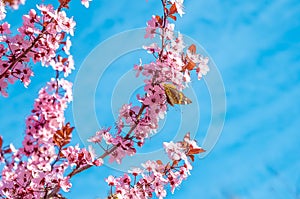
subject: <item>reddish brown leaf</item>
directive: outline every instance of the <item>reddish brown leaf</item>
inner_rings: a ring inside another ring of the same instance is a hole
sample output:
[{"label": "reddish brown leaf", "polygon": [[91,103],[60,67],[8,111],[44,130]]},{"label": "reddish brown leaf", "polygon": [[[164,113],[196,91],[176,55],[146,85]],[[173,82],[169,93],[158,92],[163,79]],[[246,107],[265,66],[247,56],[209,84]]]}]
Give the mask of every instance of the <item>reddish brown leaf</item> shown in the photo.
[{"label": "reddish brown leaf", "polygon": [[50,23],[46,21],[45,21],[43,24],[44,28],[45,27]]},{"label": "reddish brown leaf", "polygon": [[194,161],[194,155],[189,155],[189,156],[192,161],[193,163]]},{"label": "reddish brown leaf", "polygon": [[69,8],[69,6],[68,5],[71,0],[59,0],[60,3],[62,8]]},{"label": "reddish brown leaf", "polygon": [[60,40],[63,40],[65,38],[65,34],[67,33],[63,32],[60,34]]},{"label": "reddish brown leaf", "polygon": [[188,155],[198,154],[201,153],[205,152],[205,150],[201,148],[197,148],[189,150]]},{"label": "reddish brown leaf", "polygon": [[69,58],[63,58],[61,62],[64,63],[69,60],[67,59]]},{"label": "reddish brown leaf", "polygon": [[169,15],[169,17],[173,19],[175,22],[177,20],[176,16],[172,15]]},{"label": "reddish brown leaf", "polygon": [[161,17],[157,15],[155,16],[157,23],[161,26],[163,23],[163,21]]},{"label": "reddish brown leaf", "polygon": [[72,130],[73,132],[74,127],[70,127],[70,123],[67,123],[66,125],[62,127],[62,129],[56,131],[56,132],[53,136],[53,140],[56,145],[60,147],[62,147],[69,143],[71,140],[72,134]]},{"label": "reddish brown leaf", "polygon": [[177,11],[176,5],[174,2],[170,8],[169,13],[171,15],[172,15],[178,12]]},{"label": "reddish brown leaf", "polygon": [[179,161],[178,160],[174,160],[172,166],[173,167],[177,165],[178,165]]},{"label": "reddish brown leaf", "polygon": [[[64,154],[61,152],[58,154],[60,158],[66,158]],[[64,150],[65,150],[65,149],[64,148]]]},{"label": "reddish brown leaf", "polygon": [[163,165],[163,162],[160,160],[155,161],[158,163],[156,164]]},{"label": "reddish brown leaf", "polygon": [[5,154],[10,153],[12,153],[12,152],[11,148],[10,148],[3,150],[4,155]]},{"label": "reddish brown leaf", "polygon": [[196,52],[196,46],[193,44],[189,46],[188,50],[193,54],[197,53]]},{"label": "reddish brown leaf", "polygon": [[11,6],[14,5],[14,0],[3,0],[3,3],[8,4]]},{"label": "reddish brown leaf", "polygon": [[196,65],[194,62],[187,57],[187,61],[186,65],[183,66],[182,71],[189,70],[189,71],[193,70]]}]

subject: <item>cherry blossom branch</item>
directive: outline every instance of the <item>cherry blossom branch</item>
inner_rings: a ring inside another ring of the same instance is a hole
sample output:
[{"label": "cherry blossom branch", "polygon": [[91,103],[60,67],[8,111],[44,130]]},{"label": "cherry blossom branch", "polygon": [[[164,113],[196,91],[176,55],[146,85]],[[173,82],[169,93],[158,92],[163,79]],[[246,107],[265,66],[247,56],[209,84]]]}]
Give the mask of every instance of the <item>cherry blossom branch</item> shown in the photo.
[{"label": "cherry blossom branch", "polygon": [[[48,24],[49,25],[54,22],[54,18],[53,18],[45,25],[43,25],[43,27],[41,31],[41,33],[39,33],[35,39],[34,39],[29,47],[22,52],[24,53],[22,53],[12,61],[10,65],[0,74],[0,79],[4,78],[7,74],[6,73],[14,67],[16,63],[20,61],[22,58],[26,57],[26,56],[37,43],[43,36],[46,32]],[[63,7],[63,6],[61,3],[58,9],[58,13]],[[44,22],[43,24],[45,24]]]},{"label": "cherry blossom branch", "polygon": [[[77,174],[78,174],[90,168],[95,165],[85,165],[85,166],[77,168],[76,168],[71,172],[67,175],[70,179],[71,178]],[[112,148],[106,151],[99,157],[98,156],[98,160],[103,159],[109,155],[113,152],[119,147],[117,146],[113,146]],[[46,198],[50,198],[54,196],[60,191],[60,187],[58,186],[57,185]],[[130,135],[131,135],[133,131],[136,127],[138,125],[135,125],[129,130],[124,139],[128,139]],[[138,119],[142,114],[143,112],[146,107],[147,106],[143,105],[142,106],[138,114]]]},{"label": "cherry blossom branch", "polygon": [[[135,155],[137,146],[141,147],[147,138],[158,129],[158,121],[164,117],[167,111],[167,105],[192,103],[181,91],[189,81],[189,73],[198,65],[196,72],[201,75],[205,73],[205,63],[202,58],[196,54],[196,47],[191,47],[185,52],[181,34],[174,35],[174,25],[169,22],[168,18],[176,20],[175,14],[183,15],[182,0],[162,0],[164,12],[163,17],[155,16],[147,23],[147,32],[145,37],[161,36],[162,43],[160,48],[156,43],[144,48],[153,54],[156,60],[148,64],[142,64],[134,67],[137,71],[137,77],[140,72],[145,76],[145,95],[136,97],[141,103],[140,107],[126,104],[121,108],[116,126],[118,130],[114,136],[109,132],[111,128],[99,130],[91,141],[97,143],[105,142],[108,146],[102,155],[97,158],[92,148],[85,149],[70,145],[73,128],[69,123],[65,123],[64,112],[68,105],[72,100],[72,84],[64,79],[59,79],[59,72],[64,72],[65,78],[74,69],[73,59],[69,52],[70,44],[69,37],[65,38],[65,32],[72,35],[75,23],[72,18],[67,18],[65,13],[60,9],[68,7],[69,0],[59,0],[60,6],[56,12],[52,6],[37,6],[42,14],[42,22],[34,9],[30,10],[29,15],[24,15],[24,26],[19,29],[21,36],[12,38],[15,43],[6,42],[8,46],[9,51],[0,46],[1,53],[12,60],[0,76],[0,93],[5,94],[4,90],[8,81],[19,79],[28,85],[31,70],[24,70],[22,75],[22,67],[26,68],[26,63],[32,59],[34,63],[40,62],[44,65],[51,65],[56,72],[56,76],[41,89],[35,102],[32,112],[26,120],[26,132],[21,148],[15,149],[12,144],[8,149],[2,149],[2,143],[0,143],[0,160],[6,162],[1,176],[0,191],[4,197],[9,198],[27,197],[32,198],[45,198],[62,197],[59,193],[61,189],[67,193],[71,187],[70,178],[94,166],[99,166],[103,164],[103,158],[110,156],[110,161],[115,161],[119,164],[126,155]],[[171,150],[177,155],[169,155],[172,160],[185,160],[182,152],[179,159],[176,147],[171,144],[167,147],[168,155]],[[9,24],[3,23],[0,29],[0,34],[9,35]],[[17,46],[25,40],[28,36],[30,41],[20,54],[15,54],[23,50]],[[66,58],[56,53],[61,44],[65,47],[61,49],[70,57]],[[127,133],[123,133],[125,124],[131,127]],[[42,30],[35,28],[34,24],[43,25]],[[170,174],[171,170],[165,168],[163,173]],[[82,0],[84,5],[88,6],[89,0]],[[173,166],[174,172],[180,167]],[[172,98],[174,94],[182,98]],[[146,182],[143,186],[150,186]],[[9,74],[13,77],[9,80]],[[10,158],[3,157],[10,155]],[[163,164],[158,164],[160,168]],[[9,73],[12,69],[16,70]],[[18,64],[22,61],[22,65]],[[70,173],[66,173],[71,169]]]},{"label": "cherry blossom branch", "polygon": [[[11,143],[9,149],[2,149],[2,137],[0,147],[0,162],[4,161],[5,165],[2,171],[0,187],[1,198],[43,198],[58,184],[64,191],[68,191],[70,187],[68,180],[64,175],[68,167],[73,164],[70,160],[66,160],[69,156],[65,156],[69,147],[61,148],[70,142],[70,137],[65,137],[65,135],[70,136],[73,129],[68,124],[64,127],[64,112],[68,105],[72,100],[72,84],[64,79],[59,79],[59,71],[63,71],[66,78],[72,67],[72,58],[69,52],[69,48],[71,44],[68,38],[64,43],[65,33],[72,33],[74,24],[73,20],[66,17],[65,13],[61,9],[67,4],[62,4],[55,12],[51,5],[45,6],[37,6],[43,16],[43,27],[41,31],[34,27],[34,23],[38,24],[41,17],[36,14],[35,10],[31,9],[28,15],[23,15],[24,23],[22,27],[17,30],[22,34],[9,38],[14,44],[7,41],[11,55],[12,62],[9,69],[15,68],[19,61],[21,60],[25,63],[30,61],[30,57],[35,62],[41,61],[43,66],[50,63],[56,72],[56,76],[44,87],[40,90],[39,95],[34,104],[33,110],[26,120],[26,128],[25,135],[21,148],[15,149]],[[79,149],[78,154],[82,157],[76,164],[80,166],[84,164],[94,164],[90,152],[85,149]],[[69,57],[68,59],[56,55],[56,51],[62,43],[64,45],[63,50]],[[1,24],[1,34],[10,34],[9,25],[7,22]],[[0,77],[0,90],[3,95],[3,90],[6,86]],[[14,56],[18,49],[19,53],[23,46],[26,46],[18,56]],[[31,39],[36,30],[38,34],[32,41]],[[42,57],[37,53],[45,53],[47,58]],[[20,64],[16,70],[16,74],[21,71]],[[29,36],[30,44],[24,38]],[[55,151],[56,146],[59,146],[59,151]],[[8,61],[5,59],[1,59],[2,63]],[[8,76],[3,77],[9,82]],[[16,77],[14,70],[11,74]],[[9,158],[3,157],[10,154]],[[6,35],[0,38],[8,38]],[[22,44],[25,44],[19,48],[17,47]],[[3,51],[3,44],[0,47]],[[5,52],[3,55],[9,56]],[[56,66],[61,63],[60,67]],[[60,194],[55,195],[57,198]],[[60,128],[63,130],[56,130]]]},{"label": "cherry blossom branch", "polygon": [[[164,10],[164,14],[162,18],[156,16],[148,24],[150,31],[150,35],[155,34],[155,29],[160,27],[161,32],[161,36],[162,44],[161,49],[157,49],[149,47],[148,49],[153,52],[153,54],[157,51],[159,51],[157,59],[158,61],[158,66],[164,63],[167,64],[162,67],[170,67],[175,64],[172,60],[168,60],[168,52],[166,48],[165,41],[165,37],[166,31],[172,31],[172,26],[168,26],[167,19],[169,17],[173,19],[177,19],[172,15],[177,12],[175,3],[174,2],[169,10],[166,6],[166,1],[162,1],[163,6]],[[151,85],[151,87],[148,91],[152,93],[146,93],[145,97],[139,99],[143,105],[147,107],[146,112],[150,110],[151,112],[151,105],[157,104],[161,106],[165,107],[166,101],[164,97],[164,93],[160,84],[167,81],[173,81],[167,78],[156,81],[156,79],[164,75],[158,70],[154,70],[155,72],[151,75],[153,75],[150,81],[149,80],[150,85],[146,85],[146,87]],[[111,137],[107,138],[106,142],[116,142],[113,147],[109,150],[105,151],[105,153],[99,158],[104,158],[118,150],[120,150],[119,146],[121,146],[123,141],[129,138],[132,140],[134,139],[138,139],[137,135],[130,137],[131,133],[138,127],[140,121],[139,119],[144,109],[140,108],[140,112],[132,118],[126,115],[122,117],[129,119],[129,124],[131,120],[135,122],[131,124],[132,126],[129,132],[126,136],[121,138],[122,141],[116,141]],[[91,167],[92,166],[88,165],[81,168],[77,168],[68,175],[71,177],[76,174]],[[175,45],[170,47],[176,49],[175,53],[178,53],[178,57],[182,58],[182,50],[179,45],[179,51]],[[153,94],[161,96],[158,102],[150,96],[148,96]],[[184,65],[181,65],[177,77],[183,77],[179,75],[182,73]],[[137,66],[138,70],[143,70],[143,67],[138,67]],[[137,123],[135,118],[138,118]],[[108,135],[108,132],[104,132]],[[179,43],[181,38],[179,38]],[[134,110],[131,111],[134,112]]]},{"label": "cherry blossom branch", "polygon": [[[62,9],[67,6],[66,2],[64,0],[55,11],[52,5],[37,5],[38,10],[41,12],[41,16],[37,14],[35,10],[31,9],[28,15],[23,15],[23,25],[18,30],[19,34],[11,37],[10,25],[6,22],[0,25],[0,33],[4,35],[0,39],[8,48],[1,44],[0,49],[3,52],[1,56],[2,60],[0,62],[0,91],[2,95],[7,97],[6,89],[8,83],[13,83],[17,80],[21,80],[26,88],[30,83],[30,77],[33,76],[33,71],[27,65],[30,61],[37,62],[41,62],[42,67],[51,65],[53,69],[60,72],[64,72],[65,78],[74,68],[74,63],[73,58],[69,51],[71,44],[69,37],[65,37],[66,33],[72,35],[74,30],[75,23],[72,18],[67,18],[65,13]],[[61,53],[60,48],[64,51],[65,55],[57,54]],[[42,28],[38,28],[37,26],[42,26]]]},{"label": "cherry blossom branch", "polygon": [[13,68],[17,62],[19,62],[29,51],[30,53],[30,51],[43,35],[44,34],[46,29],[44,27],[43,29],[39,35],[34,39],[32,43],[24,52],[14,59],[10,65],[1,73],[3,74],[0,74],[0,79],[4,78],[7,74],[7,72]]},{"label": "cherry blossom branch", "polygon": [[[132,139],[135,137],[131,137],[130,139],[130,136],[134,130],[135,130],[139,123],[140,119],[141,116],[144,110],[147,106],[143,103],[142,102],[142,106],[139,110],[139,112],[136,117],[137,119],[127,134],[121,139],[123,140]],[[162,1],[164,10],[164,16],[160,25],[160,29],[162,30],[162,41],[164,44],[164,34],[165,30],[164,30],[167,23],[167,13],[166,2],[164,1]],[[83,171],[88,169],[94,165],[86,165],[82,167],[77,167],[70,173],[67,176],[71,178],[72,177],[77,174]],[[116,145],[115,145],[110,149],[104,152],[99,158],[100,159],[102,159],[113,153],[113,152],[117,150],[120,145],[120,144]],[[157,59],[163,61],[163,58],[162,58],[165,47],[163,43],[162,46],[162,47]],[[158,85],[159,83],[160,82],[155,82],[156,76],[157,75],[154,75],[151,81],[151,85]],[[59,189],[57,186],[49,196],[51,196],[50,197],[56,194],[59,190]],[[174,14],[174,13],[175,12],[171,13]]]},{"label": "cherry blossom branch", "polygon": [[[154,191],[157,197],[162,198],[166,197],[166,185],[170,185],[173,194],[175,188],[179,186],[183,180],[187,178],[190,173],[192,167],[190,163],[194,161],[194,155],[195,155],[205,151],[198,146],[195,141],[190,139],[190,135],[188,132],[182,141],[175,143],[172,142],[168,143],[164,143],[165,149],[171,161],[164,165],[161,160],[153,161],[148,161],[142,165],[143,169],[138,168],[134,168],[128,172],[134,177],[133,185],[130,176],[126,174],[122,177],[116,178],[110,175],[106,180],[106,181],[110,187],[110,194],[107,199],[122,198],[152,198]],[[112,189],[115,186],[115,191],[113,194]],[[140,180],[136,181],[138,176]]]},{"label": "cherry blossom branch", "polygon": [[161,0],[162,5],[163,9],[163,22],[161,26],[162,33],[161,34],[161,50],[159,54],[159,58],[162,62],[161,56],[162,58],[162,54],[164,50],[165,34],[164,28],[165,28],[167,20],[167,15],[166,0]]}]

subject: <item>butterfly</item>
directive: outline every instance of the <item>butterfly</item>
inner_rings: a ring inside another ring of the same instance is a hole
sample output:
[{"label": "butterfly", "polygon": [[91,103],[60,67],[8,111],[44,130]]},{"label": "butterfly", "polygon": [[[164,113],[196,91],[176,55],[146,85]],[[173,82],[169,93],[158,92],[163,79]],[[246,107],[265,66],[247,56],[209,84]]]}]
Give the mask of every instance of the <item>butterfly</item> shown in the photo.
[{"label": "butterfly", "polygon": [[172,106],[174,106],[174,104],[188,104],[192,103],[192,101],[184,95],[182,91],[177,90],[176,86],[175,86],[172,84],[165,84],[163,85],[164,87],[165,93],[167,97],[167,102]]}]

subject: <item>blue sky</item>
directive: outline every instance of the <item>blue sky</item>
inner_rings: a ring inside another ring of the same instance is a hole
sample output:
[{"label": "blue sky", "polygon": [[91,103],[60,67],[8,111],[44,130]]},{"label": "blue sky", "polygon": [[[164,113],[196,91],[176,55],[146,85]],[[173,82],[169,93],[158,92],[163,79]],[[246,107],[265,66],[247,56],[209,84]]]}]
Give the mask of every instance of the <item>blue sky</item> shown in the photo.
[{"label": "blue sky", "polygon": [[[300,115],[300,3],[296,0],[279,0],[267,1],[255,0],[238,1],[234,0],[226,1],[215,0],[207,1],[186,1],[185,6],[186,15],[176,23],[177,30],[197,40],[206,50],[214,60],[222,76],[226,91],[227,109],[225,126],[221,136],[214,150],[206,158],[197,160],[192,175],[174,194],[166,198],[243,199],[269,198],[278,199],[293,199],[300,198],[300,147],[299,143]],[[69,13],[74,16],[77,23],[72,52],[78,69],[85,58],[94,47],[111,36],[120,32],[134,28],[144,27],[146,22],[152,14],[157,14],[161,12],[159,1],[149,0],[148,2],[141,0],[126,1],[122,0],[114,1],[94,0],[88,9],[83,8],[78,1],[72,0]],[[0,131],[7,143],[12,142],[18,143],[24,132],[24,118],[29,114],[38,90],[54,73],[50,70],[45,68],[37,67],[30,86],[27,90],[19,83],[9,87],[9,99],[0,98]],[[73,181],[73,189],[67,196],[71,198],[103,198],[108,190],[103,180],[108,174],[120,175],[117,171],[103,167],[92,169],[75,177]],[[201,120],[200,126],[205,130],[209,121],[209,103],[207,91],[203,90]],[[10,18],[16,26],[21,23],[20,18],[21,12],[12,12]],[[118,60],[129,68],[139,60],[138,59]],[[26,6],[21,9],[26,10],[35,4],[28,1]],[[68,119],[72,122],[71,106],[67,114]],[[74,135],[74,142],[80,142],[79,136]],[[76,70],[69,79],[75,80]],[[199,83],[199,88],[204,88],[203,83]],[[180,108],[171,111],[180,112]],[[96,95],[101,97],[101,92]]]}]

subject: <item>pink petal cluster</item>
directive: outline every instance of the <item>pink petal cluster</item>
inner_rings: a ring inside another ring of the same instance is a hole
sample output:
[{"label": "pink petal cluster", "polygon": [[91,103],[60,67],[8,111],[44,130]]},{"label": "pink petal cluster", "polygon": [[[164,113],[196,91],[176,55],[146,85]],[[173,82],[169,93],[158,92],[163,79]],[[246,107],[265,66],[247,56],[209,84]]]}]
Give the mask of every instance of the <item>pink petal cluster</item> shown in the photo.
[{"label": "pink petal cluster", "polygon": [[25,4],[25,0],[13,0],[7,1],[1,0],[0,3],[0,20],[1,20],[5,19],[6,15],[6,8],[4,7],[9,6],[13,9],[16,10],[18,9],[20,4],[24,4],[23,5]]},{"label": "pink petal cluster", "polygon": [[72,99],[72,84],[64,79],[52,79],[45,87],[40,90],[38,99],[36,99],[32,113],[26,120],[26,128],[25,137],[22,143],[23,146],[17,150],[10,148],[11,159],[6,159],[2,173],[2,177],[0,183],[0,196],[11,198],[42,198],[56,186],[61,187],[64,191],[68,191],[71,187],[70,178],[66,173],[68,168],[79,167],[89,165],[95,165],[100,166],[102,163],[100,159],[96,159],[95,155],[91,150],[81,149],[77,146],[71,146],[63,148],[57,146],[53,141],[53,137],[56,132],[65,122],[64,112]]},{"label": "pink petal cluster", "polygon": [[0,20],[2,20],[6,17],[6,13],[5,4],[3,1],[0,1]]},{"label": "pink petal cluster", "polygon": [[[9,83],[13,84],[17,80],[22,81],[25,86],[29,85],[31,76],[34,76],[29,63],[40,63],[44,66],[51,66],[57,73],[56,78],[51,79],[40,91],[30,115],[26,118],[26,127],[25,136],[21,147],[17,149],[11,144],[9,147],[3,147],[3,140],[0,136],[0,161],[2,167],[0,185],[0,198],[22,198],[26,199],[37,198],[61,198],[61,194],[58,193],[60,189],[66,192],[70,190],[71,186],[70,179],[74,173],[67,173],[74,167],[78,169],[93,165],[98,166],[103,165],[103,160],[96,157],[95,152],[90,146],[88,150],[84,148],[80,149],[78,145],[74,146],[64,146],[71,141],[64,141],[61,146],[54,136],[64,136],[59,139],[70,139],[64,135],[58,135],[58,133],[66,133],[62,129],[64,127],[65,119],[64,112],[72,100],[72,84],[66,80],[59,77],[59,72],[63,73],[66,78],[74,68],[74,62],[70,50],[71,43],[70,38],[67,34],[73,36],[75,24],[73,18],[68,18],[62,8],[67,7],[68,1],[60,1],[61,5],[58,9],[54,9],[52,5],[36,5],[40,13],[38,15],[36,10],[31,9],[28,14],[23,16],[23,24],[18,30],[18,34],[12,35],[9,23],[5,22],[0,24],[0,54],[1,58],[0,65],[0,91],[3,96],[7,96],[6,89]],[[15,0],[11,1],[1,1],[0,6],[0,18],[4,20],[6,12],[4,6],[8,2],[15,10],[20,3],[25,3],[24,1]]]},{"label": "pink petal cluster", "polygon": [[[100,130],[90,141],[102,145],[102,148],[109,148],[106,152],[110,157],[110,162],[115,161],[120,164],[122,159],[127,155],[132,156],[136,151],[135,146],[141,147],[144,143],[145,139],[157,132],[159,120],[164,118],[167,111],[167,98],[163,84],[170,83],[177,87],[178,91],[184,89],[191,79],[189,70],[183,70],[187,63],[183,55],[191,57],[188,59],[194,61],[198,66],[196,70],[198,76],[206,74],[208,70],[207,63],[208,59],[204,58],[194,52],[189,52],[184,43],[182,33],[175,34],[174,29],[175,25],[171,23],[166,19],[162,19],[156,16],[153,16],[147,23],[145,38],[153,38],[156,34],[160,35],[162,42],[162,46],[156,43],[144,47],[148,52],[156,57],[155,61],[143,64],[141,60],[139,65],[134,65],[138,77],[141,73],[145,78],[145,85],[144,90],[146,94],[143,96],[138,95],[137,99],[142,103],[141,107],[130,104],[125,104],[121,107],[116,125],[118,130],[114,133],[109,129]],[[177,6],[182,5],[181,1],[168,2],[173,3]]]},{"label": "pink petal cluster", "polygon": [[[195,70],[199,79],[209,71],[207,64],[209,59],[195,53],[196,47],[191,45],[187,50],[183,40],[183,36],[179,33],[175,34],[174,29],[175,25],[169,22],[167,18],[177,19],[172,15],[177,12],[181,17],[183,13],[183,0],[172,0],[168,1],[162,1],[164,6],[164,17],[153,16],[147,23],[145,38],[152,38],[159,34],[162,41],[161,45],[154,43],[143,47],[157,59],[153,62],[143,64],[141,60],[139,65],[134,66],[138,76],[141,74],[146,78],[144,90],[146,94],[143,96],[138,95],[137,99],[142,103],[141,107],[132,106],[131,104],[126,104],[121,108],[117,125],[118,131],[115,138],[111,133],[109,138],[113,140],[118,138],[123,141],[129,137],[141,146],[151,133],[155,133],[158,127],[158,121],[163,118],[167,110],[167,98],[163,84],[168,83],[174,85],[179,90],[184,89],[191,80],[190,71]],[[115,192],[110,194],[109,198],[129,198],[133,199],[152,198],[154,192],[157,198],[162,198],[166,197],[166,185],[170,185],[172,193],[181,184],[182,180],[187,178],[192,168],[190,160],[194,161],[194,155],[204,151],[194,141],[189,139],[189,133],[182,142],[172,143],[164,143],[165,150],[172,162],[165,165],[158,161],[148,161],[142,165],[144,169],[135,169],[131,171],[133,179],[127,174],[117,178],[110,175],[106,180],[108,185],[115,188]],[[130,126],[128,133],[120,138],[125,126]],[[125,152],[121,155],[113,157],[120,164],[120,158],[124,156]],[[117,144],[112,149],[119,151],[121,145]],[[173,6],[167,9],[168,4]]]},{"label": "pink petal cluster", "polygon": [[126,174],[120,177],[109,176],[106,181],[111,188],[114,188],[114,192],[110,193],[110,197],[113,198],[113,196],[120,198],[127,199],[144,199],[151,198],[155,195],[156,197],[161,199],[167,196],[167,188],[169,185],[173,194],[175,189],[175,188],[179,186],[185,178],[186,179],[190,174],[192,167],[188,158],[189,151],[190,147],[189,144],[193,144],[193,148],[199,148],[194,140],[190,140],[185,138],[184,141],[175,143],[172,142],[168,143],[164,143],[165,149],[169,156],[171,160],[168,164],[164,164],[160,161],[148,161],[142,164],[142,168],[134,168],[128,172],[133,176]]},{"label": "pink petal cluster", "polygon": [[[66,78],[74,68],[74,62],[70,50],[71,45],[70,36],[74,35],[75,21],[68,17],[63,9],[68,7],[70,0],[59,0],[60,6],[56,9],[51,5],[37,5],[37,10],[31,9],[28,14],[23,16],[23,24],[16,35],[12,35],[9,22],[0,23],[0,91],[3,96],[7,96],[7,85],[19,80],[27,87],[33,74],[30,64],[41,63],[42,66],[51,66],[57,75],[40,90],[31,113],[27,118],[25,136],[21,147],[17,149],[11,144],[7,147],[3,147],[3,140],[0,135],[0,162],[3,166],[0,184],[0,198],[61,198],[60,189],[68,193],[72,185],[70,180],[74,175],[94,166],[101,166],[105,157],[109,156],[109,161],[121,164],[123,157],[135,155],[137,147],[143,146],[146,139],[157,131],[159,120],[164,118],[167,111],[167,106],[170,102],[164,87],[165,83],[171,84],[180,91],[191,81],[190,72],[195,70],[199,79],[209,71],[207,58],[197,54],[195,45],[186,49],[181,33],[175,34],[174,29],[175,25],[169,22],[168,19],[176,20],[175,14],[183,15],[183,0],[162,0],[164,13],[163,17],[153,16],[147,23],[145,38],[152,38],[156,35],[160,35],[161,43],[155,43],[143,47],[157,59],[144,65],[140,59],[140,64],[134,66],[138,77],[141,73],[145,78],[144,96],[137,95],[137,99],[142,105],[125,104],[120,108],[115,130],[108,128],[101,129],[92,137],[88,141],[101,146],[105,152],[98,158],[94,150],[90,145],[88,149],[70,145],[73,128],[68,122],[65,126],[65,111],[72,99],[72,83],[60,77],[61,72]],[[194,155],[204,151],[187,134],[183,141],[164,143],[165,150],[171,162],[164,164],[160,161],[148,161],[142,164],[142,168],[133,168],[129,173],[119,177],[109,176],[106,181],[116,193],[110,193],[110,198],[123,198],[140,199],[153,197],[164,198],[167,194],[166,189],[169,185],[172,192],[190,175],[191,163],[194,159]],[[5,18],[5,3],[16,9],[25,0],[0,1],[0,20]],[[85,7],[89,7],[90,0],[80,0]]]},{"label": "pink petal cluster", "polygon": [[[46,191],[63,181],[65,186],[66,184],[65,178],[63,174],[69,165],[66,162],[58,165],[53,164],[58,157],[56,149],[52,139],[55,132],[64,122],[64,112],[68,104],[72,98],[70,95],[71,91],[70,83],[64,80],[57,80],[53,79],[46,86],[40,90],[38,99],[36,99],[32,113],[26,120],[26,132],[22,147],[12,154],[11,160],[7,162],[2,171],[2,177],[0,185],[0,193],[9,198],[15,198],[19,197],[26,198],[38,198],[43,197]],[[58,95],[56,91],[59,88],[65,88],[63,95]]]},{"label": "pink petal cluster", "polygon": [[[164,117],[167,109],[165,96],[164,91],[159,85],[152,87],[147,87],[147,96],[139,99],[144,103],[142,108],[128,104],[123,105],[119,113],[119,117],[117,121],[117,132],[113,134],[110,132],[111,128],[99,130],[96,134],[88,141],[100,144],[104,141],[103,145],[108,145],[108,148],[113,149],[109,154],[110,159],[108,160],[111,162],[115,161],[120,164],[123,158],[128,155],[130,156],[134,155],[136,151],[135,147],[137,146],[141,147],[146,139],[152,134],[156,132],[158,125],[159,119]],[[129,130],[133,135],[128,134],[124,135],[126,131],[125,126],[129,126],[131,130]]]},{"label": "pink petal cluster", "polygon": [[78,145],[74,146],[76,147],[70,146],[62,150],[61,152],[63,156],[67,161],[69,166],[73,168],[76,167],[80,167],[88,165],[93,165],[100,166],[103,164],[103,160],[101,159],[96,159],[95,154],[95,153],[91,147],[88,151],[84,148],[80,149]]},{"label": "pink petal cluster", "polygon": [[93,0],[81,0],[82,5],[84,5],[87,9],[89,6],[89,2]]},{"label": "pink petal cluster", "polygon": [[32,60],[35,63],[40,62],[42,66],[51,66],[55,71],[63,72],[66,78],[74,68],[74,63],[72,55],[70,55],[69,51],[71,44],[69,37],[65,37],[67,33],[73,36],[75,24],[73,18],[68,18],[64,10],[55,10],[52,5],[37,5],[37,9],[41,12],[40,16],[35,9],[31,9],[28,14],[23,16],[23,25],[18,30],[19,33],[15,35],[11,35],[10,25],[6,22],[0,24],[0,34],[2,35],[0,38],[0,54],[1,58],[0,65],[0,91],[4,97],[8,95],[6,91],[8,83],[13,84],[16,80],[20,80],[26,88],[30,82],[30,77],[33,76],[33,72],[29,64]]},{"label": "pink petal cluster", "polygon": [[151,16],[153,17],[145,24],[147,24],[145,38],[154,38],[155,36],[156,30],[158,27],[157,23],[156,22],[156,18],[155,16]]},{"label": "pink petal cluster", "polygon": [[208,57],[205,57],[199,54],[192,53],[190,50],[187,50],[187,55],[189,58],[191,60],[197,65],[196,70],[196,72],[198,76],[198,80],[199,80],[204,76],[202,75],[206,75],[209,70],[208,64],[209,60]]}]

